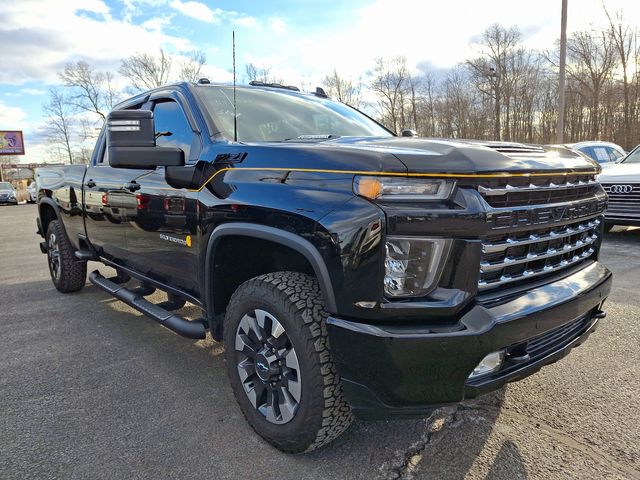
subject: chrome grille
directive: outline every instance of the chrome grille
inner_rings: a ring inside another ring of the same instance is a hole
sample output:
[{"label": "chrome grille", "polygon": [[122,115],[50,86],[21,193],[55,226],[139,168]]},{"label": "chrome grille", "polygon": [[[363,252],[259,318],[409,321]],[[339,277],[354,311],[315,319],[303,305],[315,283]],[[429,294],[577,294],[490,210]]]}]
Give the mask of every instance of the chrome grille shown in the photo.
[{"label": "chrome grille", "polygon": [[640,184],[635,184],[627,182],[618,182],[616,183],[603,183],[602,185],[609,198],[608,207],[605,216],[612,219],[640,219]]},{"label": "chrome grille", "polygon": [[598,239],[599,219],[589,219],[558,226],[537,228],[521,232],[489,236],[483,240],[479,282],[478,286],[481,291],[549,274],[579,263],[590,257],[595,251],[594,247]]},{"label": "chrome grille", "polygon": [[599,188],[598,184],[595,179],[595,174],[590,173],[586,174],[574,174],[527,177],[528,176],[491,179],[488,183],[478,186],[478,190],[488,204],[497,208],[532,205],[539,205],[574,201],[593,197]]}]

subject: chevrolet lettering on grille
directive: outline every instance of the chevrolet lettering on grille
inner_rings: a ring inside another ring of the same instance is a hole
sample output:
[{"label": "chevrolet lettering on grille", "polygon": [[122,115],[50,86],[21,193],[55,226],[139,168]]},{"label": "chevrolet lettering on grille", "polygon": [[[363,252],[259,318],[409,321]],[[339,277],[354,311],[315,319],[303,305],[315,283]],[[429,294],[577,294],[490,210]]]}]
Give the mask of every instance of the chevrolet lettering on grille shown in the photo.
[{"label": "chevrolet lettering on grille", "polygon": [[565,205],[532,209],[527,209],[497,212],[488,214],[487,221],[491,226],[492,229],[503,229],[524,226],[544,224],[587,217],[600,213],[605,209],[606,201],[602,200],[595,200],[590,202],[585,202],[574,205]]}]

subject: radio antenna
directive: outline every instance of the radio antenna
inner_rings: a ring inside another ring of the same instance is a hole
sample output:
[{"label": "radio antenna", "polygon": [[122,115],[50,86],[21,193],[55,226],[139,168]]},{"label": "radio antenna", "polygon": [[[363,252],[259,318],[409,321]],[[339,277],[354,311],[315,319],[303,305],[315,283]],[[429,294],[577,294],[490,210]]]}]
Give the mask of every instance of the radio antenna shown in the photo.
[{"label": "radio antenna", "polygon": [[236,61],[235,38],[235,31],[232,31],[232,38],[233,60],[233,99],[234,121],[234,140],[236,143],[238,139],[237,132],[237,118],[236,95]]}]

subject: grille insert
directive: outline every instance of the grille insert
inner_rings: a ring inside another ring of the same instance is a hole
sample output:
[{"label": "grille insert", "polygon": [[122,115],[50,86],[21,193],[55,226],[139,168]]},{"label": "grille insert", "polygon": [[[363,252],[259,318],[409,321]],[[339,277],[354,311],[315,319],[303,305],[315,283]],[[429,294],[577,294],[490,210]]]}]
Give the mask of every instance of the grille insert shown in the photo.
[{"label": "grille insert", "polygon": [[479,282],[478,287],[481,292],[504,285],[553,273],[579,263],[589,258],[595,251],[594,247],[598,239],[598,227],[601,220],[593,219],[571,223],[557,227],[549,227],[522,232],[491,236],[483,240]]},{"label": "grille insert", "polygon": [[602,185],[609,198],[606,217],[614,219],[635,219],[640,220],[640,184],[634,184],[626,182],[619,182],[617,183],[603,183]]},{"label": "grille insert", "polygon": [[567,174],[565,175],[554,175],[534,177],[516,177],[492,179],[489,183],[478,186],[478,190],[488,204],[495,208],[521,206],[549,204],[574,201],[593,197],[600,188],[595,179],[595,174]]}]

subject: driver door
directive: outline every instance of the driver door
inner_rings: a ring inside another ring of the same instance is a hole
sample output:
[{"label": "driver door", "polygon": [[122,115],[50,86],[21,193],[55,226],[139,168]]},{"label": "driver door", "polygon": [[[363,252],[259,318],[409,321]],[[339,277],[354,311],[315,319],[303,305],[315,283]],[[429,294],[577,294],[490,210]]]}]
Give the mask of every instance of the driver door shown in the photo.
[{"label": "driver door", "polygon": [[[152,170],[125,170],[130,173],[125,186],[129,200],[125,203],[135,205],[135,215],[128,215],[124,233],[127,248],[127,265],[140,273],[164,284],[184,290],[196,297],[198,293],[197,266],[198,241],[197,236],[197,202],[198,194],[185,189],[176,189],[166,184],[163,166]],[[153,101],[152,107],[158,146],[177,146],[184,151],[187,162],[196,160],[201,148],[200,136],[190,124],[180,104],[175,98],[160,98]]]}]

